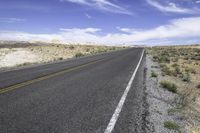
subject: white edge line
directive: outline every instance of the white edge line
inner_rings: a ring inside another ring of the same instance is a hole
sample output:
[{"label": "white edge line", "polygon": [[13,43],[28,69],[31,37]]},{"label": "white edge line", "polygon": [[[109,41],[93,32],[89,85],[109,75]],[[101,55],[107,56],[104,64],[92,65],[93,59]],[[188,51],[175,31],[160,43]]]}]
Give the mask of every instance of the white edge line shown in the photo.
[{"label": "white edge line", "polygon": [[140,59],[134,72],[132,75],[131,79],[130,79],[126,88],[118,104],[116,109],[115,110],[114,114],[112,116],[112,118],[111,118],[109,123],[105,131],[103,132],[106,133],[111,133],[114,128],[117,121],[120,113],[124,104],[125,101],[128,93],[131,87],[133,81],[135,77],[139,67],[143,58],[144,53],[144,49],[141,55]]}]

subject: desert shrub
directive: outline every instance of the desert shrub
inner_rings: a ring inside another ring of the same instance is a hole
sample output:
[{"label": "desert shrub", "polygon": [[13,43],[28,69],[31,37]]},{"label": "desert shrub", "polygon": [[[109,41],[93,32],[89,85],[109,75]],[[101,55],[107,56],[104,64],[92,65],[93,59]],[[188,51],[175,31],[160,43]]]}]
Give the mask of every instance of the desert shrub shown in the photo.
[{"label": "desert shrub", "polygon": [[198,83],[199,84],[195,87],[199,89],[200,89],[200,83]]},{"label": "desert shrub", "polygon": [[170,63],[170,58],[166,56],[161,56],[158,60],[159,63]]},{"label": "desert shrub", "polygon": [[190,57],[186,56],[182,59],[187,60],[189,60],[189,58]]},{"label": "desert shrub", "polygon": [[73,50],[75,48],[72,44],[71,46],[70,44],[69,49]]},{"label": "desert shrub", "polygon": [[101,49],[101,48],[97,50],[97,53],[107,52],[107,50],[105,49]]},{"label": "desert shrub", "polygon": [[87,47],[86,52],[89,52],[91,50],[88,48]]},{"label": "desert shrub", "polygon": [[200,56],[194,56],[196,57],[191,57],[191,60],[200,60]]},{"label": "desert shrub", "polygon": [[193,74],[197,74],[196,73],[195,69],[191,69],[191,73]]},{"label": "desert shrub", "polygon": [[160,66],[161,68],[166,67],[166,64],[160,64]]},{"label": "desert shrub", "polygon": [[158,75],[153,71],[151,71],[151,77],[157,77]]},{"label": "desert shrub", "polygon": [[191,73],[195,74],[196,72],[194,68],[192,68],[186,67],[185,70],[186,73]]},{"label": "desert shrub", "polygon": [[156,55],[154,55],[153,58],[154,61],[158,61],[159,57]]},{"label": "desert shrub", "polygon": [[181,74],[181,71],[179,67],[175,67],[175,71],[177,74]]},{"label": "desert shrub", "polygon": [[172,67],[178,67],[180,66],[176,63],[172,64]]},{"label": "desert shrub", "polygon": [[92,55],[96,53],[94,51],[90,51],[91,56]]},{"label": "desert shrub", "polygon": [[164,87],[162,88],[166,89],[171,92],[176,93],[177,93],[177,86],[173,83],[166,81],[161,81],[160,83],[161,87]]},{"label": "desert shrub", "polygon": [[61,58],[58,58],[58,60],[63,60],[63,57],[59,57]]},{"label": "desert shrub", "polygon": [[179,58],[178,60],[178,57],[175,57],[173,58],[172,59],[173,62],[178,62]]},{"label": "desert shrub", "polygon": [[163,65],[161,68],[162,74],[165,75],[171,75],[172,73],[172,72],[168,66],[167,65]]},{"label": "desert shrub", "polygon": [[114,47],[110,47],[109,50],[112,51],[116,50],[118,48]]},{"label": "desert shrub", "polygon": [[76,58],[84,56],[84,54],[80,52],[78,53],[76,53],[75,56]]},{"label": "desert shrub", "polygon": [[176,77],[177,75],[181,74],[181,71],[179,67],[175,67],[173,71],[172,70],[172,75]]},{"label": "desert shrub", "polygon": [[173,115],[180,110],[177,109],[175,108],[171,108],[167,110],[168,115]]},{"label": "desert shrub", "polygon": [[179,130],[180,128],[180,126],[174,122],[170,121],[165,121],[164,123],[164,127],[170,129],[175,130]]},{"label": "desert shrub", "polygon": [[183,73],[182,81],[186,82],[190,82],[191,81],[190,74],[188,73],[184,74]]},{"label": "desert shrub", "polygon": [[18,65],[16,65],[20,67],[23,66],[30,65],[31,63],[26,62]]},{"label": "desert shrub", "polygon": [[151,68],[158,68],[158,66],[151,66]]},{"label": "desert shrub", "polygon": [[179,108],[185,107],[192,103],[196,98],[195,97],[191,97],[194,89],[192,88],[185,87],[187,88],[179,94],[179,99],[176,100],[178,104],[177,105],[181,106]]}]

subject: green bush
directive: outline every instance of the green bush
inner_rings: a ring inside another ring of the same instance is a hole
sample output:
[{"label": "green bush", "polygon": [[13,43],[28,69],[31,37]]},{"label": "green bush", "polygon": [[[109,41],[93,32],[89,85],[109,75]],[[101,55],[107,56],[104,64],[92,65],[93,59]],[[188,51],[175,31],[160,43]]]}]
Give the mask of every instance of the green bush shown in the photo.
[{"label": "green bush", "polygon": [[158,61],[159,57],[155,55],[154,57],[153,55],[153,59],[154,61]]},{"label": "green bush", "polygon": [[171,92],[176,93],[177,93],[177,86],[173,83],[166,81],[161,81],[160,83],[161,87],[164,87],[162,88],[166,89]]},{"label": "green bush", "polygon": [[170,121],[166,121],[165,123],[164,121],[164,127],[169,129],[178,130],[180,129],[180,126],[174,122]]},{"label": "green bush", "polygon": [[161,63],[170,63],[170,58],[166,56],[161,56],[160,58],[159,56],[158,62]]},{"label": "green bush", "polygon": [[158,75],[153,71],[151,71],[151,77],[157,77]]},{"label": "green bush", "polygon": [[78,53],[76,53],[75,56],[76,58],[84,56],[84,54],[80,52]]},{"label": "green bush", "polygon": [[191,74],[187,73],[183,75],[182,80],[182,81],[186,82],[190,82],[191,81],[190,76],[190,75]]},{"label": "green bush", "polygon": [[172,67],[178,67],[180,66],[176,63],[172,64]]}]

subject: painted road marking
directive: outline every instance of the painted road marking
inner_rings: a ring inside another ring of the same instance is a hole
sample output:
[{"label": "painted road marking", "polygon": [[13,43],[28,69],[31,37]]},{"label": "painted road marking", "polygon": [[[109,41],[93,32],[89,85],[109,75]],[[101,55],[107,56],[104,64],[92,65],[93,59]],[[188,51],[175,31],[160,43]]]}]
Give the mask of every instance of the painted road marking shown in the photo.
[{"label": "painted road marking", "polygon": [[142,60],[144,54],[144,50],[143,50],[139,61],[135,70],[130,80],[129,81],[127,86],[118,104],[116,109],[115,110],[114,114],[113,114],[111,119],[110,120],[110,121],[105,131],[103,132],[106,133],[111,133],[113,130],[118,119],[119,115],[121,111],[125,101],[128,93],[131,87],[133,81],[135,77],[137,72]]},{"label": "painted road marking", "polygon": [[88,66],[92,64],[94,64],[103,60],[105,59],[100,59],[90,62],[77,66],[65,69],[61,71],[50,74],[37,78],[27,81],[23,82],[13,85],[9,86],[10,87],[1,88],[0,90],[0,94],[6,93],[6,92],[14,90],[28,85],[41,81],[54,77],[58,76],[65,73],[80,69],[84,67]]}]

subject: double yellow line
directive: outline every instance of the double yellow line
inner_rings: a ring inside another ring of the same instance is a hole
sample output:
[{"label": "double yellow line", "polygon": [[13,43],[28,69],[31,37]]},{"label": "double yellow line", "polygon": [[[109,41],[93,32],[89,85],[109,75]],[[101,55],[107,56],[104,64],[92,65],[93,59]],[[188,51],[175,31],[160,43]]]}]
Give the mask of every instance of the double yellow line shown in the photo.
[{"label": "double yellow line", "polygon": [[83,64],[82,64],[78,66],[73,67],[64,69],[60,71],[49,74],[41,77],[30,80],[15,84],[16,85],[12,85],[4,88],[0,88],[0,94],[6,93],[6,92],[14,90],[28,85],[38,82],[54,77],[58,76],[62,74],[70,72],[76,70],[78,70],[84,67],[94,64],[103,60],[105,59],[99,59],[94,61],[93,61]]}]

